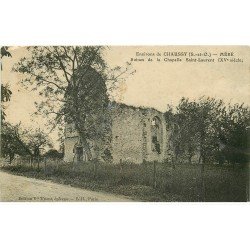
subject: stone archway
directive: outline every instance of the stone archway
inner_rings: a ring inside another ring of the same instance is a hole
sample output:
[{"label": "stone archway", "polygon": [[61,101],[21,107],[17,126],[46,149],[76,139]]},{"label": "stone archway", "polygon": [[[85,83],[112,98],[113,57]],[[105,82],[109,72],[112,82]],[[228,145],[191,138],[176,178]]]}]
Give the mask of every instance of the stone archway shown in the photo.
[{"label": "stone archway", "polygon": [[87,160],[86,151],[85,151],[83,146],[82,143],[77,142],[74,146],[73,153],[74,153],[73,162],[76,160],[76,162],[83,162]]}]

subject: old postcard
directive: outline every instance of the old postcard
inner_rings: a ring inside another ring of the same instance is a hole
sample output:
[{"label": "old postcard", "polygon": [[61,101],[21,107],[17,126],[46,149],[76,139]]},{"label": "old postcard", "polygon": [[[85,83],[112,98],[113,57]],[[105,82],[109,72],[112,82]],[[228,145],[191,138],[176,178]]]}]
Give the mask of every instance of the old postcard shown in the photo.
[{"label": "old postcard", "polygon": [[0,179],[0,201],[26,201],[33,202],[62,201],[137,201],[164,202],[179,201],[200,202],[249,201],[249,163],[250,149],[249,145],[250,99],[250,48],[246,46],[46,46],[12,47],[1,47],[1,156]]}]

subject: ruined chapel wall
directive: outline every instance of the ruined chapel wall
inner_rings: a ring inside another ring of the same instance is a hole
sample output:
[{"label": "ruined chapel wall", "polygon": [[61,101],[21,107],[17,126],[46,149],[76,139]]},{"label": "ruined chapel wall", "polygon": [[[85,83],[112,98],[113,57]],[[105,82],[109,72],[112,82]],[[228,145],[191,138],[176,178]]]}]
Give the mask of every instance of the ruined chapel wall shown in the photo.
[{"label": "ruined chapel wall", "polygon": [[119,107],[113,111],[112,116],[112,154],[114,163],[119,163],[120,161],[124,162],[128,162],[141,163],[143,159],[142,158],[142,133],[141,112],[137,109],[130,108],[126,107],[122,108]]},{"label": "ruined chapel wall", "polygon": [[[168,136],[166,128],[166,124],[163,113],[153,109],[148,109],[143,112],[143,126],[144,148],[143,153],[144,157],[143,157],[145,161],[150,161],[148,162],[157,161],[161,162],[164,161],[167,157],[167,140]],[[160,122],[161,122],[162,136],[160,144],[161,144],[161,153],[159,154],[155,151],[152,150],[152,133],[151,128],[152,122],[155,117],[159,118]]]},{"label": "ruined chapel wall", "polygon": [[[156,161],[163,162],[167,157],[167,148],[168,150],[167,141],[167,137],[166,124],[163,113],[160,112],[154,109],[149,109],[137,108],[126,106],[114,110],[112,117],[112,148],[113,162],[116,163],[120,162],[120,160],[129,162],[140,163],[144,161]],[[156,117],[160,119],[162,132],[161,145],[161,153],[159,154],[155,151],[152,150],[152,133],[151,128],[152,120]]]},{"label": "ruined chapel wall", "polygon": [[78,141],[78,137],[67,137],[69,138],[65,138],[64,145],[64,150],[65,148],[64,155],[64,161],[68,162],[72,162],[74,157],[74,153],[73,152],[74,146],[77,142]]},{"label": "ruined chapel wall", "polygon": [[[133,107],[124,105],[125,106],[117,106],[113,108],[111,112],[112,122],[112,130],[111,147],[110,147],[113,159],[113,163],[119,163],[120,161],[126,162],[141,163],[144,161],[156,161],[163,162],[168,156],[168,133],[166,129],[166,124],[163,113],[160,112],[154,109],[146,109]],[[73,161],[74,155],[73,150],[75,145],[78,141],[78,135],[73,126],[71,125],[66,125],[65,130],[65,155],[64,160],[69,162]],[[152,149],[152,136],[151,125],[154,118],[155,117],[159,118],[162,128],[161,152],[160,154],[153,150]]]}]

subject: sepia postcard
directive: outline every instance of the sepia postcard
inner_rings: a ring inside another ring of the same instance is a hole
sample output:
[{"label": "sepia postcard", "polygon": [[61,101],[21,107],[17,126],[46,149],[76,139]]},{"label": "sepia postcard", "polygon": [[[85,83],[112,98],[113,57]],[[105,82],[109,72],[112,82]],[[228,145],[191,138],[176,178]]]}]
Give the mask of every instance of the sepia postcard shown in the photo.
[{"label": "sepia postcard", "polygon": [[122,202],[241,202],[249,201],[250,118],[250,47],[246,46],[36,46],[22,47],[6,46],[1,48],[1,144],[0,167],[0,202],[93,202],[99,201]]}]

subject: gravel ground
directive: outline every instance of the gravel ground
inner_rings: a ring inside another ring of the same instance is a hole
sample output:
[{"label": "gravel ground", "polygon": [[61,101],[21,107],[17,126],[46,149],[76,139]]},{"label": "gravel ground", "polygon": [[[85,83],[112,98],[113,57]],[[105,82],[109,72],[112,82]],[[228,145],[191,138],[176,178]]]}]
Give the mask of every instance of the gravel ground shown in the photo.
[{"label": "gravel ground", "polygon": [[0,201],[18,201],[22,202],[31,201],[35,202],[68,201],[73,201],[77,202],[82,201],[91,201],[118,202],[133,201],[126,197],[109,194],[108,193],[91,191],[87,190],[59,184],[56,184],[49,181],[38,180],[36,179],[13,175],[0,171]]}]

